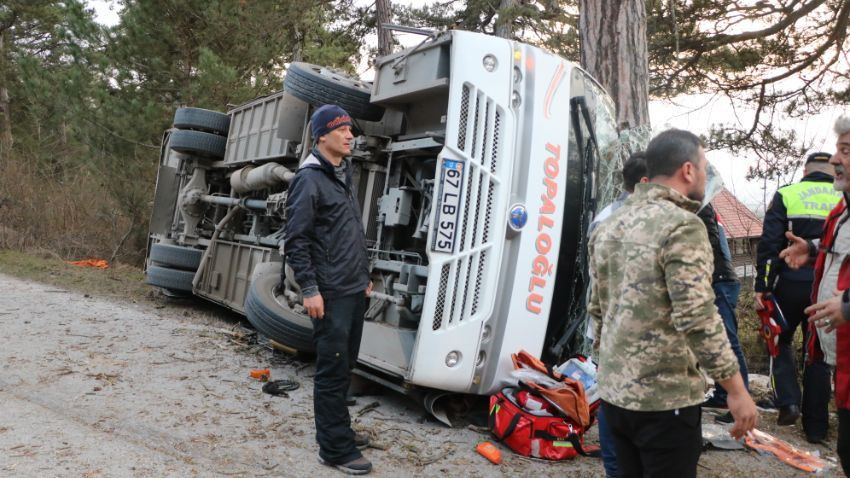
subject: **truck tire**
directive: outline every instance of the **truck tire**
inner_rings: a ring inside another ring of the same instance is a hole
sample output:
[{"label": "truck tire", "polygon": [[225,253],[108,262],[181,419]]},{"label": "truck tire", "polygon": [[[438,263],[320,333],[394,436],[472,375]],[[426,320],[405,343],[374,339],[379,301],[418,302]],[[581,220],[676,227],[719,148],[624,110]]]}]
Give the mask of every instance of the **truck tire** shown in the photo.
[{"label": "truck tire", "polygon": [[281,277],[277,274],[263,274],[254,278],[248,292],[244,309],[248,320],[254,328],[274,341],[302,352],[315,353],[312,338],[312,324],[309,317],[295,312],[280,303],[275,293]]},{"label": "truck tire", "polygon": [[191,107],[183,107],[176,110],[174,117],[173,127],[180,129],[193,130],[198,130],[216,134],[226,136],[229,130],[230,120],[228,115],[220,112]]},{"label": "truck tire", "polygon": [[184,130],[176,130],[171,133],[169,141],[169,146],[172,150],[183,153],[210,158],[221,158],[225,155],[226,137],[215,134],[200,131]]},{"label": "truck tire", "polygon": [[382,117],[385,110],[381,107],[370,103],[371,93],[371,87],[369,83],[347,77],[320,66],[302,62],[292,62],[286,72],[284,83],[284,90],[296,97],[316,107],[328,104],[335,104],[346,110],[352,117],[369,121],[379,121]]},{"label": "truck tire", "polygon": [[153,286],[163,288],[171,291],[192,292],[192,281],[196,272],[175,269],[159,266],[149,265],[146,272],[146,283]]},{"label": "truck tire", "polygon": [[171,244],[159,243],[152,245],[149,255],[149,258],[152,263],[162,266],[194,272],[198,269],[204,251],[203,250]]}]

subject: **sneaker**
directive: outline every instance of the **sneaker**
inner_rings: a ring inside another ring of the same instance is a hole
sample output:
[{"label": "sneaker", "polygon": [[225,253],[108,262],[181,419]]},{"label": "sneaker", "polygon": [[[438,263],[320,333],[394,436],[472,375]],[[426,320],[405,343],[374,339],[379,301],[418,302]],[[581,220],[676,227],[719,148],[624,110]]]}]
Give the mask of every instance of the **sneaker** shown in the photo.
[{"label": "sneaker", "polygon": [[725,400],[721,400],[713,396],[706,400],[701,404],[702,408],[710,408],[727,409],[728,406]]},{"label": "sneaker", "polygon": [[345,400],[347,406],[352,406],[356,405],[357,401],[355,397],[352,395],[346,395]]},{"label": "sneaker", "polygon": [[777,425],[782,426],[786,426],[793,425],[798,420],[801,415],[800,408],[796,405],[789,405],[785,406],[779,406],[779,415],[777,419]]},{"label": "sneaker", "polygon": [[355,432],[354,439],[355,447],[361,450],[368,447],[370,443],[370,439],[368,435]]},{"label": "sneaker", "polygon": [[730,424],[734,422],[734,419],[730,412],[726,412],[725,414],[717,415],[716,415],[714,419],[716,423]]},{"label": "sneaker", "polygon": [[756,402],[756,406],[759,408],[766,410],[774,410],[777,408],[773,400],[769,398],[762,398]]},{"label": "sneaker", "polygon": [[352,475],[364,475],[370,473],[372,469],[372,463],[363,456],[345,463],[337,464],[325,460],[320,456],[318,459],[319,463],[336,469],[344,473]]}]

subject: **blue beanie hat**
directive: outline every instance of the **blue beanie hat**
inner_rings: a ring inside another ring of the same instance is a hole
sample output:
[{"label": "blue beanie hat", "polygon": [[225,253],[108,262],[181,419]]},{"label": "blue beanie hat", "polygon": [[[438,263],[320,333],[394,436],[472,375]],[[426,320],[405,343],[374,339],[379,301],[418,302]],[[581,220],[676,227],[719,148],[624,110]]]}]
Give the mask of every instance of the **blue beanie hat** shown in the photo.
[{"label": "blue beanie hat", "polygon": [[315,110],[311,118],[311,123],[312,135],[315,142],[319,138],[329,133],[335,129],[342,126],[352,126],[352,122],[348,113],[339,106],[329,104],[321,107]]}]

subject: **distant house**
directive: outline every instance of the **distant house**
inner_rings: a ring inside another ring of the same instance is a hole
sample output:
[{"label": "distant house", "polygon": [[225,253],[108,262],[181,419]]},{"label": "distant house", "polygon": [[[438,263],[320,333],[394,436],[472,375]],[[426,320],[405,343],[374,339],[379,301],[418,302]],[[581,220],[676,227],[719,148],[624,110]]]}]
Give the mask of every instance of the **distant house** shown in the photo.
[{"label": "distant house", "polygon": [[755,277],[755,264],[756,248],[762,233],[762,221],[746,206],[742,203],[728,190],[723,189],[711,202],[718,216],[718,221],[725,229],[731,252],[734,266],[739,277]]}]

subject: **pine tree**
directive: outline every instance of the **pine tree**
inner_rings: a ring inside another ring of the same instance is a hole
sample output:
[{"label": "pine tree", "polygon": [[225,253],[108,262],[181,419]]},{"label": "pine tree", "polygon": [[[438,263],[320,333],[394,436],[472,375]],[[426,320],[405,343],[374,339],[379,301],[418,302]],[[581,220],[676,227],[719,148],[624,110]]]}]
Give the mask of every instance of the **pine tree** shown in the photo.
[{"label": "pine tree", "polygon": [[[793,117],[803,117],[831,105],[850,103],[850,65],[847,60],[850,2],[843,0],[786,0],[742,2],[730,0],[645,0],[648,79],[629,80],[628,85],[606,84],[620,105],[643,104],[641,97],[621,96],[623,90],[648,91],[649,98],[662,99],[684,94],[703,93],[720,95],[755,112],[749,126],[718,125],[709,139],[712,147],[739,148],[753,152],[770,163],[755,169],[751,174],[760,175],[793,167],[805,147],[793,132],[773,125],[774,113],[782,112]],[[596,33],[610,31],[628,35],[645,27],[642,20],[616,25],[618,15],[604,16],[581,31],[578,20],[581,9],[604,7],[613,11],[632,0],[593,1],[589,0],[526,0],[505,9],[499,0],[451,0],[432,3],[424,7],[403,9],[399,15],[410,23],[430,28],[458,28],[493,34],[498,21],[510,21],[514,38],[542,47],[584,65],[599,76],[618,69],[616,56],[606,59],[607,67],[597,64],[600,55],[617,47],[614,39],[601,37]]]}]

